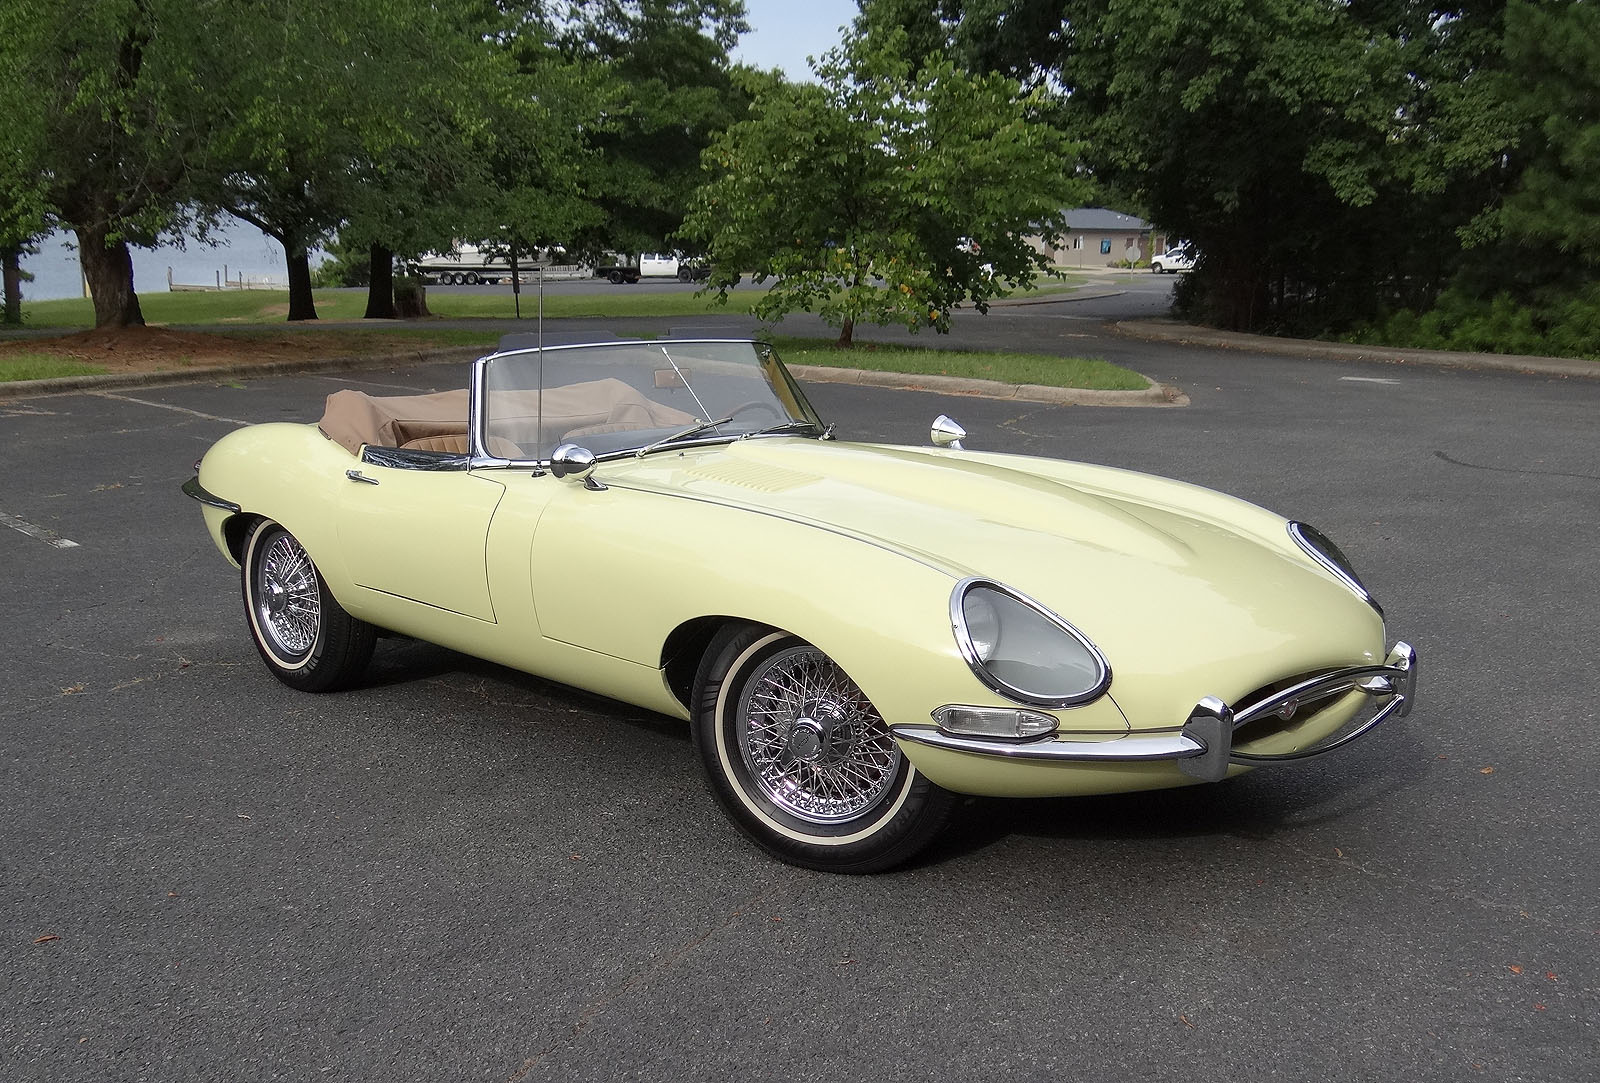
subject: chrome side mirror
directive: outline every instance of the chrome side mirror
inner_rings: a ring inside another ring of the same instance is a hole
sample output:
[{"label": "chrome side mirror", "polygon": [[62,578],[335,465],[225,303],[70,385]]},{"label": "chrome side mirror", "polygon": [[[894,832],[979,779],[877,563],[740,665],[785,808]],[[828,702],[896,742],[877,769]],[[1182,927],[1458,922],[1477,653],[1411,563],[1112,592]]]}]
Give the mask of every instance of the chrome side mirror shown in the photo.
[{"label": "chrome side mirror", "polygon": [[955,450],[964,450],[962,442],[968,435],[963,427],[947,415],[940,415],[933,421],[930,432],[930,439],[936,447],[945,447]]},{"label": "chrome side mirror", "polygon": [[576,444],[567,443],[559,446],[554,451],[550,464],[550,471],[555,477],[581,483],[588,489],[597,491],[604,490],[606,486],[594,479],[592,474],[597,464],[596,458],[592,452]]}]

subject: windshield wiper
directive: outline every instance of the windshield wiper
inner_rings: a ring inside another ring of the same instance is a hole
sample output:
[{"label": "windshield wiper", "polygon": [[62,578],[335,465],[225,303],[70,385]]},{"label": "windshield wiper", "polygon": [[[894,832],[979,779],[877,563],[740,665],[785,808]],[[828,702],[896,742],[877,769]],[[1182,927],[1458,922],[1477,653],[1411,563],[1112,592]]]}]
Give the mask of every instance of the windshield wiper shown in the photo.
[{"label": "windshield wiper", "polygon": [[807,420],[791,420],[742,434],[740,439],[748,439],[752,437],[789,432],[815,432],[821,434],[826,431],[815,423]]},{"label": "windshield wiper", "polygon": [[641,459],[646,454],[670,444],[699,434],[707,430],[730,422],[734,419],[730,416],[714,420],[702,420],[687,428],[662,438],[641,448],[634,454]]}]

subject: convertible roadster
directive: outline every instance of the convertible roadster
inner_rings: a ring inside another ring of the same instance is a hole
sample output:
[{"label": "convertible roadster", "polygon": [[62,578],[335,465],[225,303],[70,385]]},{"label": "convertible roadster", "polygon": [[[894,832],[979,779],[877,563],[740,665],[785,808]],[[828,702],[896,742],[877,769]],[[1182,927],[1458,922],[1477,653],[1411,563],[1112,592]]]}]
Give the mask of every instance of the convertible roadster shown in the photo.
[{"label": "convertible roadster", "polygon": [[1330,751],[1413,708],[1418,659],[1405,642],[1386,649],[1383,613],[1337,546],[1313,528],[1204,488],[1106,467],[963,449],[961,427],[941,416],[926,448],[838,441],[768,345],[748,341],[662,340],[503,349],[472,364],[465,389],[398,398],[337,391],[318,424],[262,424],[230,433],[209,450],[184,491],[199,501],[214,544],[240,569],[246,623],[267,669],[289,686],[317,693],[357,682],[381,633],[408,635],[687,720],[713,792],[739,829],[782,861],[837,872],[880,871],[910,858],[940,830],[958,794],[1037,796],[1133,791],[1198,783]]}]

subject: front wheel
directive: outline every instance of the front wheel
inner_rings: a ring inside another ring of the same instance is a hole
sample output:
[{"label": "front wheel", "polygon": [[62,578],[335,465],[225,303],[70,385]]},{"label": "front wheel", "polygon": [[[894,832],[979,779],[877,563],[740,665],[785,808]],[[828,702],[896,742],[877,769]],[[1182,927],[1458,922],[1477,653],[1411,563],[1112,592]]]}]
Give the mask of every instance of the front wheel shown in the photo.
[{"label": "front wheel", "polygon": [[695,682],[694,738],[714,794],[739,829],[770,853],[789,864],[830,872],[870,874],[900,864],[919,852],[943,828],[955,797],[919,774],[902,753],[879,712],[846,672],[822,650],[790,634],[745,624],[723,630],[710,644]]},{"label": "front wheel", "polygon": [[242,565],[242,590],[248,625],[260,653],[269,670],[284,683],[301,691],[324,692],[346,686],[364,671],[373,651],[376,628],[348,614],[331,594],[306,550],[291,533],[275,522],[263,519],[253,526],[245,541]]}]

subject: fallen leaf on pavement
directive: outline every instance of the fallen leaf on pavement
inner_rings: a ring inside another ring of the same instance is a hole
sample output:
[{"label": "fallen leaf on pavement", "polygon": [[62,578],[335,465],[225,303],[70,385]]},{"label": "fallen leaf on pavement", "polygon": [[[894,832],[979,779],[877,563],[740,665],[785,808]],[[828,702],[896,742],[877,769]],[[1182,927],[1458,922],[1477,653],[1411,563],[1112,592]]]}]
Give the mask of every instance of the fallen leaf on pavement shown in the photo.
[{"label": "fallen leaf on pavement", "polygon": [[32,943],[39,944],[60,940],[60,936],[56,934],[46,934],[36,938]]}]

